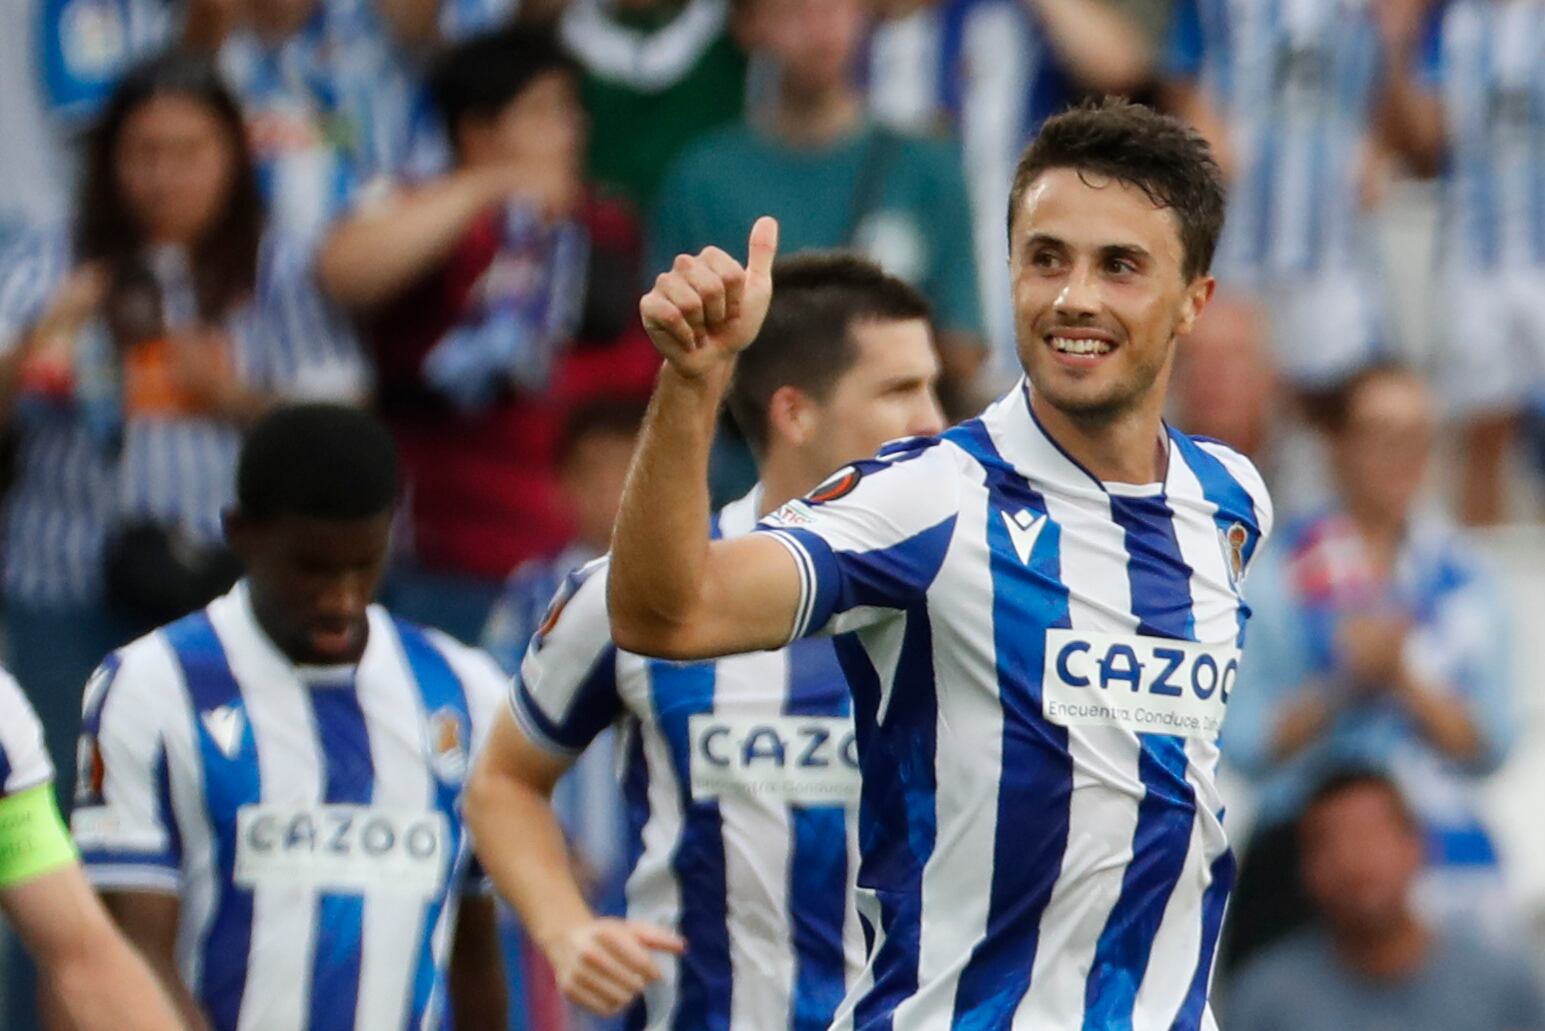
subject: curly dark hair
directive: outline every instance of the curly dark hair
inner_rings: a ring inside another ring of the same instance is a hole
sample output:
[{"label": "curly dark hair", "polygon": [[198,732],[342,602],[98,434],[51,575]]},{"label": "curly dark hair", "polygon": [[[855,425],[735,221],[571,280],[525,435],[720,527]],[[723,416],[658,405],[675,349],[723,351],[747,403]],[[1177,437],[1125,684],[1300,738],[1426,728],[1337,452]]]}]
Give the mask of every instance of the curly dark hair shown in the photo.
[{"label": "curly dark hair", "polygon": [[78,201],[74,241],[78,261],[104,261],[110,270],[115,293],[140,270],[145,235],[121,193],[116,167],[118,142],[130,117],[156,98],[171,95],[188,98],[207,108],[218,121],[234,160],[234,177],[218,217],[189,255],[200,316],[215,322],[245,300],[255,289],[259,248],[264,227],[264,206],[247,141],[242,110],[223,82],[211,59],[173,51],[154,58],[131,70],[113,93],[89,139]]},{"label": "curly dark hair", "polygon": [[1208,272],[1224,220],[1224,190],[1221,172],[1204,138],[1186,123],[1123,99],[1109,97],[1088,102],[1048,119],[1020,158],[1009,196],[1007,223],[1011,247],[1015,214],[1026,189],[1047,169],[1067,168],[1137,186],[1156,205],[1176,212],[1184,253],[1181,273],[1189,280]]}]

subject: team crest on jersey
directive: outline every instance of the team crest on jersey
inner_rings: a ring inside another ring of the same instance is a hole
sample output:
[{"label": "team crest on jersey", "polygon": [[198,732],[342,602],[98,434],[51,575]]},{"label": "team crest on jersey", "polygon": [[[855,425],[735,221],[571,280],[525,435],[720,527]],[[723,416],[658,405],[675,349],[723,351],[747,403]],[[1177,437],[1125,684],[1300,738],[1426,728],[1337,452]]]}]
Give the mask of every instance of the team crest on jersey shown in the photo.
[{"label": "team crest on jersey", "polygon": [[850,494],[858,485],[863,475],[858,467],[850,465],[839,470],[808,495],[806,500],[812,504],[822,504],[837,500]]},{"label": "team crest on jersey", "polygon": [[452,784],[461,782],[465,779],[469,765],[468,730],[463,714],[448,706],[437,710],[429,716],[430,763],[437,777],[443,782]]},{"label": "team crest on jersey", "polygon": [[1248,541],[1248,530],[1243,523],[1236,521],[1226,529],[1219,528],[1218,533],[1231,583],[1236,590],[1242,585],[1246,573],[1245,551]]},{"label": "team crest on jersey", "polygon": [[77,746],[75,802],[79,808],[102,804],[105,769],[98,740],[94,734],[86,733],[81,736]]}]

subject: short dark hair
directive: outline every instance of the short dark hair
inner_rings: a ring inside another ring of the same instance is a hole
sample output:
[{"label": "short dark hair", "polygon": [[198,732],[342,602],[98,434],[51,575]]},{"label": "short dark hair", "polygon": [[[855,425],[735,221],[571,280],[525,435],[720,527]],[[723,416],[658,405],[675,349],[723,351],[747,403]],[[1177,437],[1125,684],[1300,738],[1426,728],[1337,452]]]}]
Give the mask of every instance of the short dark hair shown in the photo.
[{"label": "short dark hair", "polygon": [[1319,806],[1354,790],[1370,787],[1385,793],[1399,821],[1409,829],[1416,830],[1419,823],[1405,794],[1387,772],[1373,765],[1347,765],[1333,768],[1323,773],[1314,783],[1300,810],[1299,824]]},{"label": "short dark hair", "polygon": [[555,449],[555,464],[560,467],[568,463],[584,440],[594,435],[607,435],[621,437],[637,437],[647,412],[647,401],[641,397],[601,395],[579,402],[567,413],[560,431]]},{"label": "short dark hair", "polygon": [[1352,411],[1359,397],[1369,386],[1387,379],[1401,380],[1421,384],[1426,382],[1417,371],[1397,358],[1379,357],[1354,370],[1328,389],[1309,393],[1304,400],[1304,406],[1309,419],[1327,433],[1335,435],[1344,431],[1349,423]]},{"label": "short dark hair", "polygon": [[454,147],[461,122],[464,117],[494,118],[525,89],[534,78],[552,71],[564,72],[578,78],[579,67],[563,48],[555,32],[545,25],[515,24],[468,39],[440,53],[431,66],[426,79],[430,96]]},{"label": "short dark hair", "polygon": [[1080,105],[1047,120],[1019,159],[1009,197],[1007,223],[1012,248],[1014,219],[1025,191],[1045,170],[1067,167],[1080,173],[1111,178],[1142,190],[1155,205],[1176,212],[1183,249],[1182,273],[1188,281],[1208,272],[1224,220],[1224,188],[1221,172],[1204,138],[1194,129],[1179,120],[1125,100],[1109,97]]},{"label": "short dark hair", "polygon": [[773,394],[784,385],[794,386],[818,400],[826,400],[833,386],[857,359],[858,351],[851,331],[855,324],[864,321],[901,321],[931,318],[928,302],[914,288],[863,257],[846,252],[814,251],[779,260],[773,268],[773,295],[767,317],[753,345],[740,354],[726,403],[733,419],[757,455],[764,453],[769,439],[768,410]]},{"label": "short dark hair", "polygon": [[391,511],[399,496],[398,462],[394,441],[385,427],[371,415],[357,408],[331,403],[302,403],[277,406],[260,419],[245,436],[238,463],[236,497],[242,514],[261,519],[285,515],[346,520],[371,518]]}]

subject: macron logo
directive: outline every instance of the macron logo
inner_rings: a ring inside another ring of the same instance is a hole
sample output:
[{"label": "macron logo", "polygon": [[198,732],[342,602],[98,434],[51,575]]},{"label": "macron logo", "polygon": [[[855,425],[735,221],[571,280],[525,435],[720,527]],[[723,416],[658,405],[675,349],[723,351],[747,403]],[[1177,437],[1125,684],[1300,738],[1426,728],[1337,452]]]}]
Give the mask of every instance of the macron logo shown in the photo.
[{"label": "macron logo", "polygon": [[1035,544],[1047,521],[1046,514],[1035,514],[1027,509],[1022,509],[1012,515],[1005,511],[1001,515],[1009,533],[1010,540],[1018,557],[1024,565],[1029,565]]},{"label": "macron logo", "polygon": [[243,716],[240,709],[230,704],[203,713],[201,717],[204,727],[227,758],[234,758],[240,749],[244,726]]}]

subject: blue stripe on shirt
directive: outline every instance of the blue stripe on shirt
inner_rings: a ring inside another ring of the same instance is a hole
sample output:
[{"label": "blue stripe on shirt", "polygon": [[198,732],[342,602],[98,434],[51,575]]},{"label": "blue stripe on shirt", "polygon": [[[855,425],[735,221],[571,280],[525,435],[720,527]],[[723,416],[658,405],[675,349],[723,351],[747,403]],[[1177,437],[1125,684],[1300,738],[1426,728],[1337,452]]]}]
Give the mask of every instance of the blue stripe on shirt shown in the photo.
[{"label": "blue stripe on shirt", "polygon": [[682,664],[656,660],[648,662],[650,701],[658,726],[669,747],[682,810],[682,828],[670,865],[680,891],[680,931],[688,946],[678,966],[676,1007],[668,1025],[681,1031],[728,1031],[732,985],[727,910],[726,864],[719,802],[691,798],[689,717],[713,711],[717,668],[711,663]]},{"label": "blue stripe on shirt", "polygon": [[[312,966],[309,1027],[348,1030],[354,1027],[364,943],[362,935],[365,899],[361,893],[321,893],[317,907]],[[313,686],[308,692],[318,733],[325,782],[324,803],[370,805],[375,776],[366,721],[352,677],[347,686]]]},{"label": "blue stripe on shirt", "polygon": [[[954,1028],[981,1029],[1007,1026],[1028,988],[1039,942],[1040,923],[1055,886],[1068,840],[1073,771],[1066,729],[1044,720],[1038,691],[1022,696],[1000,693],[1003,717],[993,869],[986,934],[975,947],[961,975],[954,1003]],[[1020,562],[1003,518],[1025,510],[1045,516],[1046,500],[1002,459],[981,422],[974,420],[957,429],[955,440],[983,465],[988,493],[986,528],[993,599],[993,634],[999,685],[1017,682],[1039,686],[1045,659],[1045,629],[1070,626],[1067,588],[1061,580],[1060,527],[1048,521],[1037,538],[1028,564]]]},{"label": "blue stripe on shirt", "polygon": [[[792,804],[789,810],[792,845],[789,867],[789,918],[795,962],[795,971],[790,1026],[793,1031],[826,1031],[846,992],[843,934],[849,886],[847,808],[841,805],[819,806]],[[793,716],[827,716],[846,713],[851,706],[846,682],[832,642],[824,640],[801,640],[788,648],[789,687],[783,711]]]},{"label": "blue stripe on shirt", "polygon": [[[214,842],[218,892],[213,916],[199,945],[201,978],[196,993],[214,1028],[224,1031],[238,1026],[243,1001],[253,925],[253,891],[233,883],[237,840],[236,815],[241,807],[261,801],[260,771],[251,721],[245,717],[240,687],[233,676],[225,652],[206,613],[201,611],[172,624],[161,631],[180,664],[192,705],[193,730],[202,767],[204,800]],[[206,728],[202,715],[228,707],[243,716],[241,742],[234,758],[228,757]]]},{"label": "blue stripe on shirt", "polygon": [[[426,907],[422,946],[414,974],[408,1026],[421,1027],[432,1014],[445,1012],[446,973],[434,951],[434,935],[448,917],[447,906],[455,906],[457,886],[449,880],[460,869],[466,837],[458,806],[461,790],[460,782],[449,783],[437,774],[434,783],[436,808],[446,818],[449,834],[446,890]],[[459,720],[464,748],[470,747],[470,712],[463,685],[445,657],[421,628],[395,617],[393,621],[420,696],[425,714],[432,722],[439,717]]]},{"label": "blue stripe on shirt", "polygon": [[[1086,985],[1084,1031],[1098,1031],[1130,1024],[1140,982],[1167,904],[1184,867],[1195,819],[1195,791],[1186,779],[1187,763],[1184,739],[1170,735],[1140,734],[1139,778],[1147,789],[1139,806],[1131,860],[1123,874],[1120,893],[1098,941]],[[1175,534],[1173,512],[1164,498],[1110,496],[1112,518],[1125,532],[1132,607],[1142,635],[1194,640],[1189,581],[1192,571],[1183,559]]]},{"label": "blue stripe on shirt", "polygon": [[890,1013],[917,990],[922,926],[922,874],[933,852],[937,830],[935,760],[937,725],[931,622],[923,605],[908,610],[882,737],[877,721],[882,686],[870,660],[853,635],[840,636],[835,643],[853,695],[855,729],[862,766],[860,821],[861,858],[858,884],[878,900],[881,940],[869,963],[874,985],[856,1005],[855,1024],[864,1028],[890,1028]]}]

